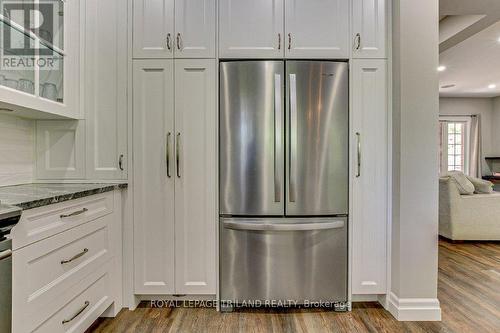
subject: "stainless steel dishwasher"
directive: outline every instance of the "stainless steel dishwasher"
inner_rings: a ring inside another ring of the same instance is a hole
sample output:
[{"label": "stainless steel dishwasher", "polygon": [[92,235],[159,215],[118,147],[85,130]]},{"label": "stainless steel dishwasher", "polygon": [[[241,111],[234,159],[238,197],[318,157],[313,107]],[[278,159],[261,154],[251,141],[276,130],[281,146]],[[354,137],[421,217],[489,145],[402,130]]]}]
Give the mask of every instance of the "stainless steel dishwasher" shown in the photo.
[{"label": "stainless steel dishwasher", "polygon": [[12,241],[10,238],[10,232],[14,225],[19,221],[21,215],[21,211],[18,207],[7,206],[0,204],[0,332],[11,332],[12,310]]}]

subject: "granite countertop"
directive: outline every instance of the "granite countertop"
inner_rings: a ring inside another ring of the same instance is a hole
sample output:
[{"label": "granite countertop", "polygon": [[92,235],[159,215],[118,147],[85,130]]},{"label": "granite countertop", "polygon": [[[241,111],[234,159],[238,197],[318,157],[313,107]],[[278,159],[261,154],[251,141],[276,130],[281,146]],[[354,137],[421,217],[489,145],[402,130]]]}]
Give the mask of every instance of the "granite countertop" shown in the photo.
[{"label": "granite countertop", "polygon": [[101,183],[97,184],[83,183],[62,183],[30,184],[10,186],[0,187],[0,202],[3,204],[17,206],[25,210],[79,198],[96,194],[112,191],[116,189],[127,188],[128,184],[124,182],[122,183]]}]

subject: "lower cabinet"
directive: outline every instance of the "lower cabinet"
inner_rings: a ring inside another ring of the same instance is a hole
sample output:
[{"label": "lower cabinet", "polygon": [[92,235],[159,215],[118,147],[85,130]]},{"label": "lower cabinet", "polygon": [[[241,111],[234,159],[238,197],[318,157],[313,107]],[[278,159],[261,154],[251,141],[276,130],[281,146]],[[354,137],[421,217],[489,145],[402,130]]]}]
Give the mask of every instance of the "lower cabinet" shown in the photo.
[{"label": "lower cabinet", "polygon": [[352,65],[351,76],[353,127],[351,140],[352,144],[353,185],[352,234],[352,294],[386,294],[387,264],[388,178],[388,139],[387,64],[386,60],[371,60],[353,60]]},{"label": "lower cabinet", "polygon": [[134,212],[135,294],[215,294],[216,288],[216,144],[216,65],[214,59],[173,60],[164,59],[160,60],[134,60],[133,93],[134,143],[133,147],[134,179]]},{"label": "lower cabinet", "polygon": [[23,211],[20,222],[14,227],[11,234],[13,243],[12,268],[14,277],[12,287],[12,332],[85,332],[97,318],[105,313],[114,316],[122,309],[122,283],[121,192],[116,190],[108,192]]}]

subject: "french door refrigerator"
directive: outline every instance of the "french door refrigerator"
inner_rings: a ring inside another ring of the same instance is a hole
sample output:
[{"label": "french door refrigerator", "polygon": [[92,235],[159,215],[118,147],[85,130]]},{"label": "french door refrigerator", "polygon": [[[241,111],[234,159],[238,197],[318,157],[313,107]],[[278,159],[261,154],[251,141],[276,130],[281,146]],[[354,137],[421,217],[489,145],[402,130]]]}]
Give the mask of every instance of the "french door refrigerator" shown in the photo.
[{"label": "french door refrigerator", "polygon": [[347,302],[347,234],[348,192],[348,64],[343,62],[325,61],[257,61],[228,61],[220,63],[220,154],[219,158],[220,214],[220,297],[222,306],[229,309],[237,304],[264,304],[286,302],[302,304],[311,302]]}]

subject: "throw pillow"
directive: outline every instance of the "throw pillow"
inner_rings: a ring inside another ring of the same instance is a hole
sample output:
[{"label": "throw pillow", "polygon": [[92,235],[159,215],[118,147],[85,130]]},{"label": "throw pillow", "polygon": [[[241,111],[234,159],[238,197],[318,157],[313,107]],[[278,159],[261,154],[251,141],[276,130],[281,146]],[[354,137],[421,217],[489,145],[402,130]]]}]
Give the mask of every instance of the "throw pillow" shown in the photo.
[{"label": "throw pillow", "polygon": [[467,179],[473,184],[475,189],[475,193],[482,193],[489,194],[493,192],[493,188],[494,184],[492,182],[485,180],[468,176],[467,175]]},{"label": "throw pillow", "polygon": [[459,171],[450,171],[445,174],[445,176],[451,177],[455,182],[457,186],[459,193],[463,195],[471,195],[474,193],[475,189],[474,185],[472,183],[466,176],[463,172]]}]

